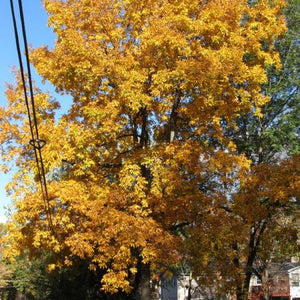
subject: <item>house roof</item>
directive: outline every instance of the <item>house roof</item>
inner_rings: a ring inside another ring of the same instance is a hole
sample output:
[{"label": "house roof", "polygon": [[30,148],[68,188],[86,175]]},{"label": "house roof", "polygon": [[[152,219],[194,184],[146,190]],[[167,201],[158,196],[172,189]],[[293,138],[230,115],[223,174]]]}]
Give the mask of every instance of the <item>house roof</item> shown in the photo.
[{"label": "house roof", "polygon": [[295,270],[300,269],[300,265],[297,266],[288,270],[288,273],[294,272]]},{"label": "house roof", "polygon": [[293,270],[294,270],[300,267],[300,263],[284,262],[282,263],[272,263],[270,266],[270,272],[274,272],[279,271],[283,273],[287,274]]}]

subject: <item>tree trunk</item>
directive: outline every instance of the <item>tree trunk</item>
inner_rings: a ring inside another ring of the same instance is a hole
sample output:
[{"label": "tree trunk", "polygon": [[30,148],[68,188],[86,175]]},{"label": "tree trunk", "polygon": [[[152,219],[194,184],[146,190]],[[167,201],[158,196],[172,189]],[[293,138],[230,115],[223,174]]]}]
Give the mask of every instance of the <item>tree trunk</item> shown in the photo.
[{"label": "tree trunk", "polygon": [[191,300],[192,298],[192,292],[191,294],[192,287],[191,280],[189,280],[188,293],[187,300]]},{"label": "tree trunk", "polygon": [[[236,283],[236,300],[244,300],[246,299],[243,287],[243,281],[240,275]],[[233,259],[233,263],[237,270],[241,268],[240,261],[238,256],[237,256]],[[235,241],[232,245],[232,247],[238,254],[239,250],[238,243],[236,242]]]},{"label": "tree trunk", "polygon": [[245,300],[245,296],[241,287],[239,286],[237,286],[236,289],[236,300]]},{"label": "tree trunk", "polygon": [[140,284],[139,288],[141,293],[141,300],[151,300],[151,296],[150,277],[150,265],[148,264],[141,263],[140,268],[141,275],[140,280]]}]

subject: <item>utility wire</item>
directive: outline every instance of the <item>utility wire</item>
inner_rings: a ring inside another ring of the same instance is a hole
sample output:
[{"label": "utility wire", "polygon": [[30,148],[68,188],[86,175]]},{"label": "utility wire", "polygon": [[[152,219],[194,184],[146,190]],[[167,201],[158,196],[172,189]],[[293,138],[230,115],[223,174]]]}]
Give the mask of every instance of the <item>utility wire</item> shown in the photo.
[{"label": "utility wire", "polygon": [[33,140],[33,147],[38,149],[39,159],[40,160],[41,172],[42,178],[41,176],[41,181],[43,181],[45,196],[47,203],[49,198],[48,194],[47,185],[45,174],[45,170],[42,156],[41,152],[41,148],[42,148],[45,142],[40,139],[39,134],[37,121],[35,105],[33,89],[32,82],[31,70],[30,66],[29,57],[28,46],[26,32],[24,16],[22,2],[21,0],[18,0],[19,5],[19,9],[21,22],[23,38],[25,53],[27,67],[28,75],[28,79],[30,91],[32,110],[33,114],[33,118],[36,135],[36,139]]},{"label": "utility wire", "polygon": [[[46,212],[46,215],[50,229],[53,230],[53,227],[50,209],[49,200],[46,177],[45,174],[45,169],[42,155],[41,150],[45,143],[39,136],[38,126],[36,114],[32,81],[27,40],[23,9],[21,0],[18,0],[21,24],[25,53],[28,78],[28,84],[30,92],[30,102],[29,102],[27,94],[26,82],[24,69],[21,52],[20,41],[16,19],[14,5],[12,0],[10,0],[10,4],[12,17],[17,51],[24,94],[27,111],[29,122],[31,137],[30,144],[34,150],[36,164],[43,198]],[[31,103],[31,109],[29,108]]]}]

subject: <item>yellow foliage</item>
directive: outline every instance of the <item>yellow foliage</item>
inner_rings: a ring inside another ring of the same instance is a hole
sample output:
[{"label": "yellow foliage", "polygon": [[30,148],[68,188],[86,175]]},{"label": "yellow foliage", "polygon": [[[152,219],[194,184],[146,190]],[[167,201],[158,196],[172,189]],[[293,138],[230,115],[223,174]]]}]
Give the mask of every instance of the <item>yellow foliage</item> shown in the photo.
[{"label": "yellow foliage", "polygon": [[[16,225],[11,227],[10,242],[10,256],[28,248],[34,254],[40,247],[58,253],[56,265],[49,265],[49,270],[63,264],[71,265],[75,257],[91,260],[91,269],[98,267],[107,270],[102,280],[104,290],[115,294],[120,290],[131,292],[129,273],[134,276],[138,271],[138,260],[158,266],[169,265],[178,261],[182,239],[172,231],[179,223],[192,223],[203,212],[212,212],[219,206],[212,207],[212,203],[224,203],[225,196],[213,185],[221,181],[229,185],[242,178],[250,165],[243,155],[237,155],[234,143],[224,136],[224,130],[233,127],[237,116],[261,107],[268,99],[261,94],[261,84],[266,81],[265,66],[273,64],[279,67],[279,57],[274,48],[274,40],[285,32],[285,22],[281,15],[283,0],[261,1],[251,7],[246,0],[175,1],[171,0],[44,0],[50,24],[58,38],[52,50],[44,47],[31,50],[31,59],[39,74],[54,85],[58,92],[70,94],[73,100],[71,109],[58,119],[53,116],[59,107],[58,101],[52,101],[47,93],[35,90],[40,135],[47,143],[42,150],[48,182],[52,227],[48,226],[32,153],[28,140],[29,129],[19,75],[16,75],[16,86],[8,86],[7,97],[9,104],[7,109],[0,108],[0,143],[5,146],[1,156],[8,161],[14,159],[18,170],[8,189],[15,199],[16,212],[12,218]],[[215,182],[207,193],[201,190],[210,180]],[[275,196],[280,201],[286,196],[278,191]],[[270,45],[266,51],[261,45],[262,40]],[[251,175],[244,184],[249,185],[252,179]]]}]

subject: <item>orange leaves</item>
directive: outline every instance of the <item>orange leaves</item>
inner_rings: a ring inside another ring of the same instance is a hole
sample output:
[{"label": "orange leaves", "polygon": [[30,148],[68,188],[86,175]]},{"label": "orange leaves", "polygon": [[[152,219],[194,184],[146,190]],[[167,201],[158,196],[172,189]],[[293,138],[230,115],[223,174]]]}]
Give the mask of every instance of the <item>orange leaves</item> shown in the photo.
[{"label": "orange leaves", "polygon": [[71,253],[75,256],[77,256],[81,259],[85,259],[93,257],[94,253],[94,250],[90,242],[91,238],[89,237],[85,237],[86,234],[75,233],[69,237],[65,240],[65,245],[69,248]]},{"label": "orange leaves", "polygon": [[[2,131],[0,135],[1,144],[13,141],[4,152],[5,158],[16,157],[20,170],[10,187],[15,193],[17,211],[13,219],[23,228],[21,233],[15,228],[13,249],[30,248],[33,253],[42,247],[64,255],[57,258],[57,267],[63,263],[69,265],[78,258],[92,260],[91,267],[105,269],[106,273],[102,279],[103,289],[114,294],[120,289],[130,293],[132,281],[138,274],[138,261],[155,266],[172,264],[180,258],[181,238],[174,233],[179,224],[196,224],[200,218],[206,220],[206,232],[215,231],[213,247],[217,248],[224,239],[218,240],[218,226],[223,226],[224,231],[232,240],[232,234],[227,232],[225,206],[228,195],[242,179],[246,191],[237,201],[248,202],[247,193],[263,182],[263,171],[257,171],[259,180],[248,174],[249,161],[236,153],[236,146],[226,134],[235,124],[237,117],[243,113],[259,109],[268,99],[261,94],[261,84],[266,81],[265,65],[278,64],[278,56],[274,51],[274,41],[286,28],[280,15],[281,1],[261,1],[251,7],[246,0],[176,1],[138,0],[44,0],[45,7],[49,14],[49,24],[58,36],[53,49],[43,48],[31,50],[31,58],[39,74],[54,85],[60,92],[70,94],[73,100],[71,109],[56,122],[54,112],[60,106],[46,94],[36,91],[40,134],[47,142],[42,151],[49,183],[49,203],[52,215],[53,231],[47,231],[43,206],[34,175],[34,166],[27,139],[28,125],[24,115],[24,107],[20,85],[8,89],[9,110],[0,109]],[[281,200],[289,194],[283,190],[276,190],[271,196]],[[210,245],[209,238],[204,236],[203,248]],[[278,179],[272,176],[273,184],[279,184]],[[265,190],[272,188],[265,183]]]},{"label": "orange leaves", "polygon": [[[128,164],[123,167],[120,173],[120,187],[123,188],[128,191],[128,192],[130,196],[130,190],[133,190],[133,195],[141,199],[145,198],[146,196],[145,192],[147,189],[147,180],[142,176],[140,167],[136,164]],[[144,206],[145,205],[147,204],[143,202]]]},{"label": "orange leaves", "polygon": [[268,218],[268,216],[276,213],[280,213],[280,208],[288,207],[299,195],[299,158],[297,155],[273,165],[261,164],[252,168],[251,172],[242,179],[241,190],[234,195],[234,210],[241,216],[245,218],[245,222],[254,223],[259,220]]},{"label": "orange leaves", "polygon": [[[51,50],[37,49],[32,52],[33,60],[40,74],[55,84],[59,89],[76,95],[78,109],[82,109],[82,114],[92,122],[102,122],[98,129],[108,134],[123,113],[131,115],[146,107],[156,120],[162,123],[170,121],[170,112],[178,97],[185,97],[189,100],[179,106],[178,111],[182,117],[195,126],[199,135],[215,131],[215,137],[220,138],[222,132],[216,119],[230,122],[241,113],[250,110],[255,105],[259,116],[259,109],[268,99],[260,95],[260,84],[266,81],[264,65],[275,63],[278,67],[278,56],[273,49],[273,40],[284,31],[285,26],[279,14],[283,1],[276,1],[271,5],[263,1],[251,7],[244,1],[227,1],[209,1],[200,5],[195,1],[162,1],[83,1],[79,2],[46,1],[45,4],[50,14],[50,23],[55,28],[58,38],[55,48]],[[262,50],[261,41],[265,39],[268,34],[268,49]],[[128,120],[124,119],[118,125],[125,126]],[[115,118],[106,117],[109,110]]]}]

